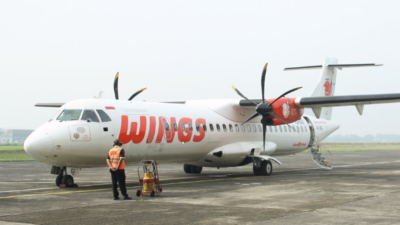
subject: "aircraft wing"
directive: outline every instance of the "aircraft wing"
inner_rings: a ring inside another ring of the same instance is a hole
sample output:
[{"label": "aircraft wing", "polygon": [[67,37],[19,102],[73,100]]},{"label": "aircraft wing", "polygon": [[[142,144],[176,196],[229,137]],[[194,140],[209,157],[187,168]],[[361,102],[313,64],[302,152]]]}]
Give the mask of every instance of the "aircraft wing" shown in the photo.
[{"label": "aircraft wing", "polygon": [[306,108],[323,107],[329,107],[342,106],[355,105],[374,104],[387,103],[400,102],[400,93],[396,93],[394,94],[385,94],[363,95],[354,95],[338,96],[316,97],[306,97],[296,98],[295,103],[299,106]]},{"label": "aircraft wing", "polygon": [[[391,93],[389,94],[384,94],[362,95],[355,95],[333,96],[311,97],[299,97],[295,99],[295,104],[300,107],[307,108],[311,108],[314,112],[318,118],[322,107],[331,107],[346,106],[355,105],[360,115],[362,115],[363,110],[363,106],[367,104],[374,104],[389,103],[400,102],[400,93]],[[241,107],[245,107],[254,106],[250,101],[245,100],[241,100],[239,104]],[[249,99],[252,101],[257,102],[261,102],[261,99]]]},{"label": "aircraft wing", "polygon": [[35,103],[35,107],[55,107],[57,108],[62,106],[66,103],[37,103],[36,105]]}]

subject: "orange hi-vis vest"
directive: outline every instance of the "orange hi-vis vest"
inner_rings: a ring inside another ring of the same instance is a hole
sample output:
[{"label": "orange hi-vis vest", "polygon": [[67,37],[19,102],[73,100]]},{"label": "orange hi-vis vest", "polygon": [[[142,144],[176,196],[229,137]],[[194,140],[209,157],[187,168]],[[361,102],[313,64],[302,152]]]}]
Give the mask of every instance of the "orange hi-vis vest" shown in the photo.
[{"label": "orange hi-vis vest", "polygon": [[[109,150],[109,152],[110,162],[113,168],[116,168],[121,159],[120,158],[120,153],[122,149],[121,147],[116,145],[115,147]],[[125,160],[122,160],[122,161],[118,169],[125,169]]]}]

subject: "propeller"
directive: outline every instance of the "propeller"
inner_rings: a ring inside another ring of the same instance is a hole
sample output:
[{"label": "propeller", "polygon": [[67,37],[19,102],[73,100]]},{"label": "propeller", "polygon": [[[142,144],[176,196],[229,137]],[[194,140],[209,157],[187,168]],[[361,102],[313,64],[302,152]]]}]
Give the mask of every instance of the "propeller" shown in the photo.
[{"label": "propeller", "polygon": [[[114,92],[116,100],[119,100],[118,87],[119,72],[117,72],[117,73],[114,80]],[[133,94],[128,100],[130,101],[135,97],[142,92],[148,88],[144,88],[142,89],[141,89]]]},{"label": "propeller", "polygon": [[244,124],[253,119],[261,115],[262,117],[261,121],[263,129],[263,150],[265,150],[265,146],[266,126],[268,125],[272,125],[274,121],[270,118],[271,116],[279,120],[290,127],[291,129],[295,129],[294,128],[290,126],[287,122],[274,113],[273,108],[273,104],[281,98],[290,93],[302,88],[303,87],[300,87],[294,88],[284,93],[270,103],[265,101],[264,93],[265,87],[265,79],[268,63],[266,63],[263,69],[261,79],[261,84],[262,102],[258,103],[258,104],[252,101],[245,96],[234,86],[233,87],[233,88],[238,95],[252,103],[256,106],[256,113],[249,118],[241,124]]},{"label": "propeller", "polygon": [[116,100],[119,100],[118,89],[118,84],[119,72],[117,72],[117,73],[114,80],[114,92]]}]

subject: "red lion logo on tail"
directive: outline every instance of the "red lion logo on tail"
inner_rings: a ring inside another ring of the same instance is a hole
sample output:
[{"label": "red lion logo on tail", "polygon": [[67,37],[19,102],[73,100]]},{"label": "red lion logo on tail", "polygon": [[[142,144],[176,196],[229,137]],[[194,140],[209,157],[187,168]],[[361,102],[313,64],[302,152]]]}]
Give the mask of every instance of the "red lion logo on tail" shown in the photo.
[{"label": "red lion logo on tail", "polygon": [[330,96],[332,93],[332,83],[331,83],[328,81],[327,80],[323,86],[325,87],[325,96]]}]

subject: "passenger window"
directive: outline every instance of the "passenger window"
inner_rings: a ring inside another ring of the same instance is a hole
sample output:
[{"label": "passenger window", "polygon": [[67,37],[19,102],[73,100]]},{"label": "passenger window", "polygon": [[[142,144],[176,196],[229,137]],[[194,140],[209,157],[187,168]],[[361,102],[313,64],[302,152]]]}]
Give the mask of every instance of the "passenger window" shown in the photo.
[{"label": "passenger window", "polygon": [[198,123],[195,123],[196,131],[199,132],[200,128]]},{"label": "passenger window", "polygon": [[275,132],[278,132],[277,127],[275,125],[274,128]]},{"label": "passenger window", "polygon": [[164,125],[165,131],[169,132],[170,131],[170,127],[168,123],[164,123]]},{"label": "passenger window", "polygon": [[257,132],[256,125],[255,124],[251,125],[253,126],[253,132]]},{"label": "passenger window", "polygon": [[304,126],[304,131],[307,132],[308,132],[307,126]]},{"label": "passenger window", "polygon": [[247,128],[248,132],[251,132],[251,127],[248,123],[247,125]]},{"label": "passenger window", "polygon": [[279,131],[282,132],[283,132],[282,127],[283,126],[279,126]]},{"label": "passenger window", "polygon": [[239,128],[238,124],[235,124],[235,128],[236,132],[239,132]]},{"label": "passenger window", "polygon": [[301,131],[302,133],[303,131],[303,126],[300,127]]},{"label": "passenger window", "polygon": [[202,126],[205,133],[207,131],[207,127],[206,124],[202,124]]},{"label": "passenger window", "polygon": [[218,124],[216,124],[216,128],[218,132],[222,131],[220,129],[220,125]]},{"label": "passenger window", "polygon": [[111,118],[102,110],[98,109],[96,110],[98,114],[99,115],[102,122],[110,122],[111,120]]},{"label": "passenger window", "polygon": [[81,114],[82,110],[64,109],[60,115],[58,116],[57,120],[67,121],[74,120],[78,120]]},{"label": "passenger window", "polygon": [[174,121],[173,125],[174,131],[176,131],[177,133],[178,129],[177,125]]},{"label": "passenger window", "polygon": [[88,120],[92,122],[99,122],[99,120],[97,116],[94,111],[95,110],[84,110],[84,112],[83,112],[81,120]]},{"label": "passenger window", "polygon": [[288,131],[291,132],[292,132],[292,130],[291,126],[288,125]]},{"label": "passenger window", "polygon": [[262,128],[260,124],[258,124],[258,128],[259,132],[262,132]]},{"label": "passenger window", "polygon": [[227,130],[226,125],[224,124],[222,126],[225,133]]},{"label": "passenger window", "polygon": [[297,132],[300,132],[299,127],[298,125],[297,128]]},{"label": "passenger window", "polygon": [[214,132],[214,128],[212,124],[209,124],[210,128],[210,131],[213,132]]},{"label": "passenger window", "polygon": [[284,132],[287,132],[287,127],[288,126],[284,125]]},{"label": "passenger window", "polygon": [[243,125],[241,125],[242,132],[245,132],[245,126]]},{"label": "passenger window", "polygon": [[233,131],[233,127],[230,123],[229,125],[229,128],[232,133]]},{"label": "passenger window", "polygon": [[269,131],[272,132],[273,132],[272,126],[269,126]]},{"label": "passenger window", "polygon": [[193,127],[191,123],[189,123],[188,126],[190,132],[194,131],[193,130]]},{"label": "passenger window", "polygon": [[181,125],[181,130],[184,132],[186,132],[185,125],[184,123],[179,124]]}]

